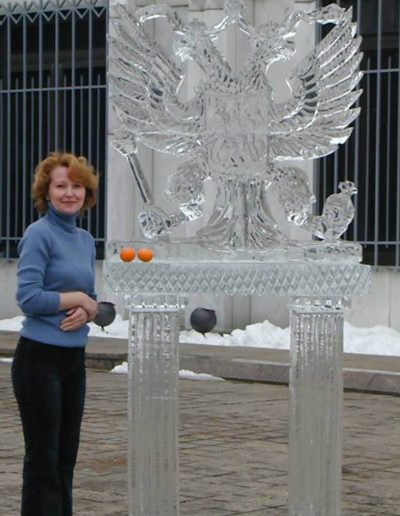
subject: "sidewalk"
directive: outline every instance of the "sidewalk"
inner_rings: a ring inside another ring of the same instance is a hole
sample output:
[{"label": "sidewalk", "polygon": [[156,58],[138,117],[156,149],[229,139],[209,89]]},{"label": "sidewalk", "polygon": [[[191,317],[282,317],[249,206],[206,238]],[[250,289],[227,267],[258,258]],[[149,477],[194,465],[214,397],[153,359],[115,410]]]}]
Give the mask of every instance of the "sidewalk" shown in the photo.
[{"label": "sidewalk", "polygon": [[[180,368],[190,370],[199,373],[207,373],[227,379],[263,382],[278,384],[288,384],[289,372],[289,351],[264,348],[234,347],[207,345],[180,344]],[[351,354],[343,354],[343,380],[345,389],[364,392],[400,395],[400,357]],[[89,344],[87,348],[87,365],[92,368],[110,370],[116,365],[127,360],[127,340],[106,338],[89,338]],[[17,333],[0,331],[0,357],[11,357],[18,337]]]},{"label": "sidewalk", "polygon": [[[179,380],[180,510],[181,516],[287,516],[288,432],[288,387],[263,383],[224,381],[199,381]],[[343,516],[400,516],[399,472],[400,448],[398,441],[400,420],[399,401],[398,397],[346,391],[344,398],[343,489]],[[75,516],[127,516],[126,487],[127,423],[127,376],[89,368],[87,397],[78,462],[75,477]],[[0,363],[0,401],[1,407],[0,430],[0,516],[15,516],[19,514],[19,503],[23,444],[17,409],[12,393],[10,378],[10,363]]]}]

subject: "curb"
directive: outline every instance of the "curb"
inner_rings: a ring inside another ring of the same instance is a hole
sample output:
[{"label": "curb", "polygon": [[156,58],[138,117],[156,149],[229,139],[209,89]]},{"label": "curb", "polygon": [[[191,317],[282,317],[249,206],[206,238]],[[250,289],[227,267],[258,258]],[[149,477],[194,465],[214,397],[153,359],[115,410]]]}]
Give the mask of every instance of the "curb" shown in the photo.
[{"label": "curb", "polygon": [[[289,385],[289,362],[270,361],[254,358],[221,356],[221,351],[215,353],[214,346],[200,346],[200,353],[196,351],[197,346],[180,344],[180,351],[179,364],[180,368],[192,371],[196,373],[205,373],[228,380]],[[345,391],[352,391],[379,394],[386,394],[400,396],[400,372],[350,367],[343,367],[343,383]],[[115,366],[127,360],[127,353],[115,352],[100,352],[87,351],[86,365],[90,368],[110,371]],[[13,357],[13,349],[0,344],[0,357]]]},{"label": "curb", "polygon": [[[186,356],[183,352],[180,357],[180,367],[198,373],[205,373],[231,380],[258,382],[289,385],[289,371],[290,367],[288,363],[284,363],[242,359],[241,358],[225,359],[218,357]],[[367,369],[343,368],[343,386],[345,391],[354,391],[377,394],[386,394],[400,396],[400,373]]]}]

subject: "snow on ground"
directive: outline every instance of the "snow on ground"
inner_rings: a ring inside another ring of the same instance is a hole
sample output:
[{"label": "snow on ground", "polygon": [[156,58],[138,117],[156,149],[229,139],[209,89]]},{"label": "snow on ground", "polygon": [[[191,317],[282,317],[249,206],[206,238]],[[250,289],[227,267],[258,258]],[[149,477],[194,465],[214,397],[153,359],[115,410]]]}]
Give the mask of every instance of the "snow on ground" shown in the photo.
[{"label": "snow on ground", "polygon": [[3,331],[19,331],[21,327],[22,322],[24,318],[24,316],[17,316],[15,317],[10,319],[6,319],[0,320],[0,330]]},{"label": "snow on ground", "polygon": [[[192,371],[188,370],[179,370],[179,378],[183,379],[192,380],[212,380],[223,381],[223,379],[219,377],[216,377],[212,375],[204,373],[196,373]],[[111,371],[111,373],[124,374],[128,374],[128,365],[125,360],[123,363],[114,367]]]},{"label": "snow on ground", "polygon": [[[230,346],[238,346],[261,347],[279,349],[289,349],[290,332],[289,328],[280,328],[267,321],[246,326],[244,330],[236,329],[228,334],[209,333],[204,336],[192,330],[180,332],[180,343]],[[350,353],[400,356],[400,333],[393,329],[385,326],[377,326],[369,328],[358,328],[348,322],[344,322],[344,351]],[[104,331],[93,323],[89,323],[90,329],[89,336],[97,337],[128,338],[128,322],[117,315],[115,321],[109,326]],[[23,319],[22,315],[11,319],[0,320],[0,330],[9,331],[19,331]]]}]

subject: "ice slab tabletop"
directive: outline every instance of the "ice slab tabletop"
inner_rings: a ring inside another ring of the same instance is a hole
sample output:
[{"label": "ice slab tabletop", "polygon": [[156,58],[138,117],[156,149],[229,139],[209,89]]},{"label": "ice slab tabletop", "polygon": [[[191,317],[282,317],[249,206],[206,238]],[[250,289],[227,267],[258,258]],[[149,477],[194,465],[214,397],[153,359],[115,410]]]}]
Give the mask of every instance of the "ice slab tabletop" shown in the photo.
[{"label": "ice slab tabletop", "polygon": [[104,263],[104,275],[108,288],[115,293],[138,294],[188,294],[199,293],[241,295],[258,295],[267,294],[301,296],[348,296],[366,294],[370,289],[370,266],[361,264],[340,262],[295,261],[291,262],[269,262],[253,260],[234,261],[230,262],[218,260],[200,261],[184,261],[158,260],[147,263],[137,262],[106,261]]}]

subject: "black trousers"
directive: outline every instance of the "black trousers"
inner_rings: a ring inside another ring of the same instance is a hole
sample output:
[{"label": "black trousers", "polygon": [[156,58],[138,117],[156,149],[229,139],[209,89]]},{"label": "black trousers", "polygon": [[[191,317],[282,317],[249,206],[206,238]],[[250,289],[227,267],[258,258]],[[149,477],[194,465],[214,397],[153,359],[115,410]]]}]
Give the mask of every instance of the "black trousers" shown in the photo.
[{"label": "black trousers", "polygon": [[73,473],[78,451],[81,422],[83,413],[86,383],[85,364],[85,348],[68,348],[44,344],[21,337],[18,343],[12,366],[12,379],[15,396],[19,407],[25,443],[25,451],[23,473],[21,516],[72,516],[72,493]]}]

